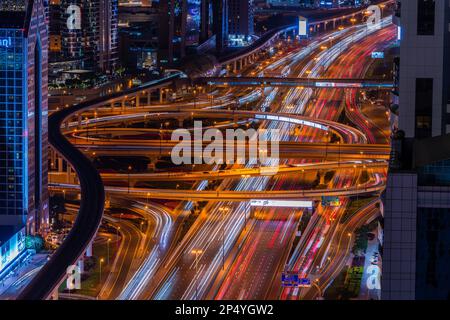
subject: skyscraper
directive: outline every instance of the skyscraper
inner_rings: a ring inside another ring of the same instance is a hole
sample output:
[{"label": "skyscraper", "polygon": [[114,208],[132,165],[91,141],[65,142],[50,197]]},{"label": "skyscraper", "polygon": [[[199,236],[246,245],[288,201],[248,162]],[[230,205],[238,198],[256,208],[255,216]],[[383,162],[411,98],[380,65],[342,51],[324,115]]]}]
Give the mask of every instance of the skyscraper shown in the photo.
[{"label": "skyscraper", "polygon": [[80,68],[111,73],[116,69],[118,62],[118,0],[50,0],[50,33],[52,58],[52,62],[70,61],[72,66],[75,65]]},{"label": "skyscraper", "polygon": [[187,9],[187,5],[186,0],[161,0],[159,4],[159,42],[158,57],[159,65],[162,66],[177,64],[185,55],[186,43]]},{"label": "skyscraper", "polygon": [[0,270],[13,261],[23,250],[25,228],[31,235],[38,231],[45,232],[49,225],[48,211],[47,170],[48,170],[47,81],[48,37],[47,32],[47,18],[43,0],[29,0],[18,7],[16,2],[12,7],[5,5],[0,8],[0,219],[1,249]]},{"label": "skyscraper", "polygon": [[228,0],[218,0],[213,2],[213,32],[216,37],[216,50],[219,52],[223,51],[226,46],[228,38]]},{"label": "skyscraper", "polygon": [[248,36],[253,35],[254,31],[254,27],[253,10],[254,9],[253,0],[228,0],[228,33],[237,36]]},{"label": "skyscraper", "polygon": [[397,2],[397,10],[394,19],[399,28],[400,52],[396,67],[399,90],[394,94],[393,117],[393,148],[390,171],[384,199],[384,243],[382,281],[382,299],[450,299],[448,268],[450,264],[450,187],[450,20],[449,2],[441,0],[410,0]]}]

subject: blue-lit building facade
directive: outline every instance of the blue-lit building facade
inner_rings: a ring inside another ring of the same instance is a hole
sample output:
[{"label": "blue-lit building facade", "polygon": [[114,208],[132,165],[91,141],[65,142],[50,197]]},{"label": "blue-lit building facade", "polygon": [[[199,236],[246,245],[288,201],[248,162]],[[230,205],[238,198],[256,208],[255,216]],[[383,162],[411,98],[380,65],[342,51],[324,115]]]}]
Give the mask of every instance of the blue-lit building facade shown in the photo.
[{"label": "blue-lit building facade", "polygon": [[0,221],[1,247],[0,270],[9,263],[22,251],[25,231],[30,234],[47,231],[49,225],[48,214],[49,209],[47,183],[48,152],[47,97],[47,61],[48,49],[46,9],[42,0],[30,0],[24,3],[24,7],[0,7]]}]

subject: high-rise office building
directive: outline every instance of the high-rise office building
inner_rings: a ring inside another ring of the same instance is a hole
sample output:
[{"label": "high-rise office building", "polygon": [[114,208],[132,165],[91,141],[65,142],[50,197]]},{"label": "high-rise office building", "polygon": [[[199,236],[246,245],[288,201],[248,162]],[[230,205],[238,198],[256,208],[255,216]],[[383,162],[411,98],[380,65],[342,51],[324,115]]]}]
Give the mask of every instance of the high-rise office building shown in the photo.
[{"label": "high-rise office building", "polygon": [[159,39],[158,60],[160,66],[164,66],[176,64],[185,56],[186,44],[187,9],[187,4],[186,0],[160,0],[159,5]]},{"label": "high-rise office building", "polygon": [[48,213],[49,209],[47,183],[48,158],[47,93],[47,62],[48,50],[47,15],[43,0],[27,0],[21,8],[17,6],[18,1],[12,6],[3,5],[0,10],[0,236],[0,255],[0,270],[5,268],[24,250],[24,239],[25,229],[28,233],[45,232],[49,226]]},{"label": "high-rise office building", "polygon": [[253,35],[254,31],[254,23],[253,14],[254,7],[253,0],[228,0],[228,34],[236,36],[243,36],[245,37]]},{"label": "high-rise office building", "polygon": [[228,0],[218,0],[213,2],[213,32],[216,37],[216,50],[219,52],[223,51],[227,44],[228,38]]},{"label": "high-rise office building", "polygon": [[118,0],[50,0],[49,7],[49,21],[51,62],[67,62],[68,69],[74,67],[96,71],[98,70],[107,73],[113,73],[118,64]]},{"label": "high-rise office building", "polygon": [[400,56],[396,61],[396,77],[399,89],[394,95],[393,116],[393,148],[390,171],[384,199],[384,238],[382,284],[382,299],[450,299],[450,280],[448,269],[450,262],[450,96],[450,0],[408,0],[398,1],[394,21],[398,25],[400,44]]}]

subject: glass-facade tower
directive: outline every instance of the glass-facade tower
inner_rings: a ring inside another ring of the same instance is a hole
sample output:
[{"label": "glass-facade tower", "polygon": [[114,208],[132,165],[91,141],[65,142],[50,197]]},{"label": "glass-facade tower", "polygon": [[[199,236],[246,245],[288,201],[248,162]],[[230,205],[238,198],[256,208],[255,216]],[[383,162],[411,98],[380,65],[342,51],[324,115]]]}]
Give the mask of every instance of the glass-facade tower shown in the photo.
[{"label": "glass-facade tower", "polygon": [[48,49],[47,22],[45,8],[42,0],[29,0],[24,10],[9,11],[7,7],[0,10],[0,224],[3,238],[8,238],[8,233],[12,237],[26,226],[28,233],[45,232],[48,227],[48,222],[47,158],[48,142],[47,107],[47,65]]}]

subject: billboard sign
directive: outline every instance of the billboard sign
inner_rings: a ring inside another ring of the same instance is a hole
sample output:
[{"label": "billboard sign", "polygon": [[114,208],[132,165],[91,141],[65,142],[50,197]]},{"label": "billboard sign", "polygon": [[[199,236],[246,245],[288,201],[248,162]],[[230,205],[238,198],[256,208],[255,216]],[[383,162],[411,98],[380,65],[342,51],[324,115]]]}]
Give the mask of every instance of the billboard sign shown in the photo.
[{"label": "billboard sign", "polygon": [[384,59],[385,55],[384,56],[384,52],[372,52],[371,56],[372,56],[373,59]]},{"label": "billboard sign", "polygon": [[307,19],[301,16],[299,16],[299,31],[298,35],[301,36],[307,36]]},{"label": "billboard sign", "polygon": [[296,208],[306,208],[310,209],[313,208],[313,201],[305,201],[285,200],[251,200],[249,204],[253,207],[275,207]]},{"label": "billboard sign", "polygon": [[311,287],[311,282],[309,278],[301,278],[298,273],[287,271],[286,271],[282,273],[282,285],[283,287],[292,288],[307,288]]},{"label": "billboard sign", "polygon": [[322,206],[334,207],[338,207],[341,205],[341,201],[340,201],[339,197],[322,196]]}]

